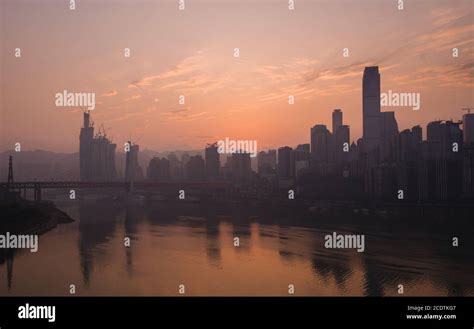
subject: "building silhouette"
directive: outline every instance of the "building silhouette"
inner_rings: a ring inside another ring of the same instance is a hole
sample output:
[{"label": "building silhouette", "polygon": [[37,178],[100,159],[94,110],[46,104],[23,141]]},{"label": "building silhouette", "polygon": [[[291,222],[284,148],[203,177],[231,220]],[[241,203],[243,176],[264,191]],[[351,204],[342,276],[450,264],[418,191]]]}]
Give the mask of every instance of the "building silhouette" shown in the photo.
[{"label": "building silhouette", "polygon": [[116,144],[113,144],[107,137],[105,131],[99,129],[99,131],[94,137],[94,125],[90,117],[90,112],[86,111],[83,115],[83,126],[80,132],[79,160],[80,164],[80,177],[81,181],[102,181],[115,180],[116,178],[115,156]]},{"label": "building silhouette", "polygon": [[171,173],[170,162],[168,159],[164,158],[155,157],[150,160],[148,168],[148,179],[152,181],[169,181],[171,178]]},{"label": "building silhouette", "polygon": [[411,129],[406,129],[400,132],[399,136],[398,151],[397,155],[399,162],[406,162],[413,161],[417,158],[419,150],[420,143],[422,142],[422,128],[419,126],[415,126]]},{"label": "building silhouette", "polygon": [[470,143],[474,143],[474,113],[467,113],[463,115],[463,123],[464,139],[464,143],[468,144]]},{"label": "building silhouette", "polygon": [[331,158],[332,135],[327,128],[326,125],[318,124],[311,128],[311,159],[312,165],[321,164],[326,164],[330,162]]},{"label": "building silhouette", "polygon": [[463,139],[464,143],[463,156],[463,195],[467,198],[474,198],[474,114],[470,112],[470,108],[466,109],[462,109],[469,111],[463,117]]},{"label": "building silhouette", "polygon": [[[460,127],[461,122],[443,121],[432,121],[427,126],[427,141],[434,144],[434,149],[437,157],[448,158],[455,158],[460,156],[459,148],[463,148],[463,133]],[[458,145],[458,152],[453,152],[454,142]]]},{"label": "building silhouette", "polygon": [[381,124],[380,115],[380,76],[378,66],[373,66],[371,67],[366,67],[363,76],[362,90],[363,122],[363,146],[366,152],[370,152],[377,148],[380,144],[380,138],[381,134],[380,129]]},{"label": "building silhouette", "polygon": [[381,161],[386,162],[394,162],[396,159],[396,145],[399,132],[397,123],[394,112],[381,112],[381,127],[380,149],[380,153]]},{"label": "building silhouette", "polygon": [[251,161],[249,153],[241,152],[243,153],[233,153],[231,157],[227,159],[230,163],[231,175],[232,179],[235,184],[239,185],[243,184],[244,185],[248,183],[251,177],[252,170],[251,167]]},{"label": "building silhouette", "polygon": [[334,156],[334,163],[341,164],[347,162],[349,157],[350,135],[350,129],[348,125],[343,125],[343,113],[341,109],[336,109],[333,111],[332,120],[333,120],[332,125],[333,129],[332,134],[332,144],[333,148],[332,153]]},{"label": "building silhouette", "polygon": [[343,124],[343,113],[341,109],[335,109],[332,114],[332,133],[335,135],[339,127],[341,127]]},{"label": "building silhouette", "polygon": [[275,171],[277,167],[277,154],[276,150],[270,150],[266,151],[260,151],[257,156],[258,168],[258,173],[264,175],[272,174],[276,172]]},{"label": "building silhouette", "polygon": [[186,152],[184,152],[181,156],[181,165],[183,169],[183,177],[188,177],[188,175],[187,171],[188,167],[187,165],[190,160],[190,155]]},{"label": "building silhouette", "polygon": [[138,161],[139,145],[133,144],[132,141],[128,141],[128,148],[126,151],[125,174],[125,181],[132,181],[143,180],[143,173]]},{"label": "building silhouette", "polygon": [[463,193],[464,197],[469,198],[474,198],[474,142],[467,144],[464,146],[463,167]]},{"label": "building silhouette", "polygon": [[205,158],[206,174],[207,178],[211,180],[215,180],[219,178],[220,170],[220,155],[218,152],[218,148],[217,143],[213,143],[215,144],[210,144],[206,146],[205,153]]},{"label": "building silhouette", "polygon": [[422,127],[418,125],[400,132],[394,111],[380,112],[380,74],[377,66],[365,67],[362,82],[362,102],[363,136],[356,143],[350,141],[350,127],[344,124],[342,110],[336,108],[332,114],[332,133],[322,124],[316,124],[310,130],[310,168],[296,170],[302,173],[297,182],[303,195],[326,198],[349,198],[375,201],[380,200],[403,202],[446,202],[474,197],[474,146],[472,133],[474,129],[474,118],[469,112],[463,116],[463,132],[461,122],[445,121],[432,121],[427,126],[427,139],[422,139]]},{"label": "building silhouette", "polygon": [[192,181],[202,181],[206,178],[206,173],[205,162],[201,155],[196,155],[190,157],[186,164],[186,178]]},{"label": "building silhouette", "polygon": [[174,152],[170,152],[167,157],[170,167],[170,179],[175,180],[179,180],[184,179],[184,169],[182,164]]},{"label": "building silhouette", "polygon": [[278,149],[278,174],[279,180],[287,180],[295,178],[295,160],[293,150],[290,146],[285,146]]},{"label": "building silhouette", "polygon": [[294,177],[298,177],[300,172],[310,167],[310,144],[300,144],[293,150],[294,166]]}]

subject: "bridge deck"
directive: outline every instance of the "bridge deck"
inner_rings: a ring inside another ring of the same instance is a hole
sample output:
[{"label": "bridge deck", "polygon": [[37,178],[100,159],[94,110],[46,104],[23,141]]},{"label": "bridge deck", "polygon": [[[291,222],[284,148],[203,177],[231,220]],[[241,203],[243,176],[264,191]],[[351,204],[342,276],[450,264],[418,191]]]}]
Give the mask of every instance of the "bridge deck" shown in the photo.
[{"label": "bridge deck", "polygon": [[[8,187],[14,189],[38,189],[67,188],[121,188],[126,189],[131,186],[131,182],[88,182],[66,181],[50,181],[48,182],[14,182],[9,184],[6,182],[0,182],[0,187],[6,188]],[[220,181],[212,182],[152,182],[144,181],[142,182],[133,182],[133,187],[138,189],[157,188],[195,188],[218,189],[227,189],[232,187],[232,183]]]}]

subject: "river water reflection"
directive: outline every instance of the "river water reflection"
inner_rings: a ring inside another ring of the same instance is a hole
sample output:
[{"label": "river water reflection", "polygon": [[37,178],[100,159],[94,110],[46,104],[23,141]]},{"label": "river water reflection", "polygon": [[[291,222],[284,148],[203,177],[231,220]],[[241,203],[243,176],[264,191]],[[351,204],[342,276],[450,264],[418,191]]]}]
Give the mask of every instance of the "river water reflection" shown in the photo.
[{"label": "river water reflection", "polygon": [[[405,295],[440,296],[453,295],[474,295],[474,249],[472,245],[472,230],[444,223],[418,225],[394,223],[376,219],[360,222],[347,219],[319,220],[318,216],[285,208],[241,205],[156,204],[128,207],[113,203],[73,204],[59,201],[58,206],[75,219],[74,223],[61,225],[40,236],[39,252],[19,251],[0,264],[0,295],[68,295],[70,284],[76,284],[76,295],[178,295],[178,285],[185,284],[186,295],[288,295],[288,285],[294,285],[296,295],[330,296],[353,295],[397,295],[398,285],[403,284]],[[365,234],[365,252],[324,248],[324,236],[333,232]],[[462,248],[451,247],[452,236],[459,236]],[[125,237],[130,237],[131,245],[128,249],[124,244]],[[234,247],[234,237],[239,237],[240,247]]]}]

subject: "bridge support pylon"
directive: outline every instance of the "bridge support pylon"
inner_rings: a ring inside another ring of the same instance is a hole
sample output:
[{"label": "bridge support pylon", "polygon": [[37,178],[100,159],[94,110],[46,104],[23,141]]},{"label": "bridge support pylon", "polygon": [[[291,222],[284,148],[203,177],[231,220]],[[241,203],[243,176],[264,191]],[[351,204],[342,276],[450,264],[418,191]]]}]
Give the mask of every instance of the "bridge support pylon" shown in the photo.
[{"label": "bridge support pylon", "polygon": [[34,201],[36,202],[40,202],[41,200],[41,187],[39,185],[35,184],[34,189]]}]

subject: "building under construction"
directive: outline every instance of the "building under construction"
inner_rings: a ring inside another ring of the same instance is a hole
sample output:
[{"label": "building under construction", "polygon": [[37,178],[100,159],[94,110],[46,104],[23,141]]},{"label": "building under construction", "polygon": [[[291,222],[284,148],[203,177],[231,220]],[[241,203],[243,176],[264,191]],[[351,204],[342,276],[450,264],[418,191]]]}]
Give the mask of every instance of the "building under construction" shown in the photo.
[{"label": "building under construction", "polygon": [[115,156],[116,144],[114,144],[108,139],[104,129],[99,129],[99,131],[94,137],[94,125],[90,117],[90,111],[84,112],[83,125],[80,132],[80,148],[79,152],[80,162],[80,175],[81,181],[106,181],[115,180],[117,176],[115,164]]}]

